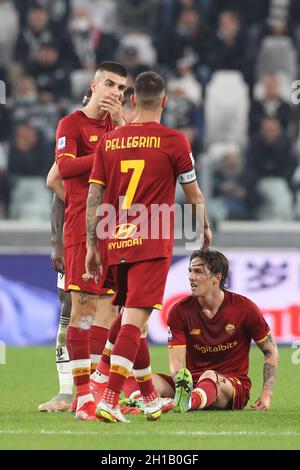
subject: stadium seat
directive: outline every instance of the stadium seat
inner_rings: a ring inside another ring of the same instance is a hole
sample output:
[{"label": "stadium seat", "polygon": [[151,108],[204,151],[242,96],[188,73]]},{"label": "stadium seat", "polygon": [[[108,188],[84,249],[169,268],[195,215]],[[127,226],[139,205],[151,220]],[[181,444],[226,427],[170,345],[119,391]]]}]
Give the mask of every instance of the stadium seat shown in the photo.
[{"label": "stadium seat", "polygon": [[10,215],[12,219],[33,221],[50,220],[51,198],[51,193],[46,187],[44,178],[38,177],[18,177],[12,192],[11,198]]},{"label": "stadium seat", "polygon": [[93,77],[93,73],[87,70],[76,70],[70,73],[71,83],[72,97],[76,100],[81,100],[86,92],[87,90],[87,84],[91,81]]},{"label": "stadium seat", "polygon": [[283,178],[277,177],[269,177],[260,179],[257,186],[257,190],[262,197],[264,201],[258,209],[257,214],[258,219],[265,221],[278,220],[285,221],[293,219],[293,201],[292,194],[287,183]]},{"label": "stadium seat", "polygon": [[256,66],[256,75],[258,79],[267,74],[272,74],[282,72],[292,81],[297,77],[297,53],[292,41],[289,37],[267,36],[262,42],[258,55]]},{"label": "stadium seat", "polygon": [[207,87],[206,95],[205,112],[206,145],[221,142],[234,142],[241,145],[245,145],[247,140],[248,115],[249,107],[249,89],[243,78],[241,73],[236,71],[218,71],[213,74],[212,78]]}]

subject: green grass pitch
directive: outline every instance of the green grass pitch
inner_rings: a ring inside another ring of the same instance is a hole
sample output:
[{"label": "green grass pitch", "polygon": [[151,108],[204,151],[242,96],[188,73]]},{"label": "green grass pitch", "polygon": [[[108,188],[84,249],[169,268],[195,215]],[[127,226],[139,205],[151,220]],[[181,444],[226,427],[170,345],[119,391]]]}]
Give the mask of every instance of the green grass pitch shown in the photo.
[{"label": "green grass pitch", "polygon": [[[54,349],[49,347],[19,349],[9,348],[7,352],[7,365],[0,365],[0,449],[96,449],[100,450],[127,449],[163,450],[168,449],[191,449],[195,450],[210,449],[300,449],[300,403],[299,399],[300,381],[300,365],[293,365],[291,359],[293,350],[289,348],[281,348],[279,377],[271,409],[267,412],[253,412],[249,406],[242,412],[195,412],[178,415],[170,413],[163,416],[159,422],[147,422],[143,416],[132,416],[130,424],[105,424],[98,421],[89,423],[76,421],[71,413],[38,413],[37,408],[40,403],[52,397],[57,391],[57,383],[54,359]],[[261,389],[263,356],[256,347],[251,352],[251,367],[250,374],[253,384],[251,396],[251,403],[257,398]],[[167,371],[167,347],[153,347],[151,352],[153,371]]]}]

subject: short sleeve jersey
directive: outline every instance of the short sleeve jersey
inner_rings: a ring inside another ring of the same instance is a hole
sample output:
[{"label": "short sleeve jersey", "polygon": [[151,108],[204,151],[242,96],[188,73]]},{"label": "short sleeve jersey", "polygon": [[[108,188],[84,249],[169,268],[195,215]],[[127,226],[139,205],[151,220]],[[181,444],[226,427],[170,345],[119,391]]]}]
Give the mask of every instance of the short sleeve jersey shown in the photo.
[{"label": "short sleeve jersey", "polygon": [[[83,158],[88,155],[95,154],[96,147],[99,140],[103,134],[114,129],[114,125],[109,114],[104,120],[88,118],[82,111],[77,111],[60,120],[56,133],[56,146],[55,153],[56,159],[63,158]],[[90,171],[79,177],[64,180],[65,194],[65,211],[64,242],[66,247],[85,242],[86,240],[86,203],[88,191],[88,182]]]},{"label": "short sleeve jersey", "polygon": [[215,316],[211,320],[203,313],[196,296],[186,297],[173,306],[169,313],[168,320],[169,337],[168,342],[169,348],[186,346],[186,365],[193,375],[211,369],[221,374],[232,374],[246,378],[248,373],[249,365],[249,352],[251,341],[260,342],[270,333],[270,329],[258,307],[249,299],[241,295],[224,290],[225,295],[223,302]]},{"label": "short sleeve jersey", "polygon": [[183,184],[190,183],[196,179],[190,145],[183,134],[155,122],[131,123],[104,136],[98,145],[90,182],[106,186],[105,203],[112,205],[116,212],[116,222],[108,232],[107,243],[109,264],[129,263],[158,258],[171,256],[173,247],[174,217],[174,200],[176,180]]}]

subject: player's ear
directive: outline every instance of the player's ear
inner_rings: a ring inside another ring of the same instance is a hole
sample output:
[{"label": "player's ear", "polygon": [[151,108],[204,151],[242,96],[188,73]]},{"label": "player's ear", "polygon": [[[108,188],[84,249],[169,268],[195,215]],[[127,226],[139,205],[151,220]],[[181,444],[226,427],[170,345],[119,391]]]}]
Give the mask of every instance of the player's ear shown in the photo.
[{"label": "player's ear", "polygon": [[93,93],[96,91],[96,82],[97,81],[93,80],[90,82],[90,87]]},{"label": "player's ear", "polygon": [[162,109],[166,109],[165,108],[167,104],[168,98],[166,95],[162,98],[162,103],[161,105]]},{"label": "player's ear", "polygon": [[130,97],[130,101],[133,108],[134,109],[136,109],[137,105],[136,103],[136,99],[134,95],[131,95]]}]

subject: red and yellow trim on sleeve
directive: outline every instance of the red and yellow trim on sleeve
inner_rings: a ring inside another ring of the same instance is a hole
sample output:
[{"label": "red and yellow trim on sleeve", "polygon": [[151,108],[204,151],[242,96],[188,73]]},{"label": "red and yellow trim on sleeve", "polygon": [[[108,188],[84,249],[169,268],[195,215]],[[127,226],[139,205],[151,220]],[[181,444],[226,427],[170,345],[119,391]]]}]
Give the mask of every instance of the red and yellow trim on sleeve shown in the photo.
[{"label": "red and yellow trim on sleeve", "polygon": [[267,335],[264,336],[266,337],[264,337],[260,340],[254,342],[257,344],[264,342],[271,334],[271,332],[270,330]]},{"label": "red and yellow trim on sleeve", "polygon": [[70,157],[75,159],[77,157],[73,154],[69,153],[62,153],[58,155],[57,154],[56,159],[58,159],[64,156]]},{"label": "red and yellow trim on sleeve", "polygon": [[100,180],[93,179],[89,179],[89,183],[93,183],[101,185],[106,186],[106,183]]},{"label": "red and yellow trim on sleeve", "polygon": [[186,347],[185,343],[184,345],[168,345],[168,348],[172,349],[175,348],[185,348]]}]

